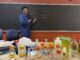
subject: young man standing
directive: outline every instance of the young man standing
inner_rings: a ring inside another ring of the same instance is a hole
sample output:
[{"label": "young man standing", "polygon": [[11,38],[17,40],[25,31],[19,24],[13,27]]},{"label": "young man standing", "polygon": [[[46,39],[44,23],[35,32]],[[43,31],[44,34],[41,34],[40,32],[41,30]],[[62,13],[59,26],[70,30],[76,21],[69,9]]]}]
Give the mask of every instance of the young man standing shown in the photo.
[{"label": "young man standing", "polygon": [[29,14],[29,8],[24,6],[23,8],[22,6],[22,11],[20,15],[19,16],[20,29],[20,31],[23,37],[31,38],[30,37],[30,28],[33,26],[31,26],[34,22],[35,24],[36,19],[31,18]]}]

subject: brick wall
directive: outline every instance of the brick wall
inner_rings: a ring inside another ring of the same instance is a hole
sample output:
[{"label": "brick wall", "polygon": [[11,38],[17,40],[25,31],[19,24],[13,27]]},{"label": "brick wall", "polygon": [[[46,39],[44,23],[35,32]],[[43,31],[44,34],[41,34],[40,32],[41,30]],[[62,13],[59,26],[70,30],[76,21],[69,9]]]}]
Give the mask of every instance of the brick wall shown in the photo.
[{"label": "brick wall", "polygon": [[[48,32],[42,31],[44,32],[31,32],[31,37],[34,42],[36,40],[34,39],[39,39],[41,41],[45,41],[46,37],[49,41],[53,41],[55,38],[55,37],[59,36],[63,36],[72,37],[70,38],[80,40],[80,33],[78,32]],[[7,39],[6,34],[4,31],[3,35],[3,39],[6,40],[7,40],[6,37]],[[21,34],[20,35],[21,37]]]}]

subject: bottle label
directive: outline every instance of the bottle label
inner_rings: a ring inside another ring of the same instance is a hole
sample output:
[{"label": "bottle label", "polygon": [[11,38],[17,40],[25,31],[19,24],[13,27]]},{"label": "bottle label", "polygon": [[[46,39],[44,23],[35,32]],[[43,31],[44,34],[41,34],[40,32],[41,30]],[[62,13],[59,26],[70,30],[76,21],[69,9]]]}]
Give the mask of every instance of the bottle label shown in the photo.
[{"label": "bottle label", "polygon": [[19,55],[21,57],[23,57],[27,55],[23,52],[20,52]]},{"label": "bottle label", "polygon": [[77,45],[73,45],[72,48],[73,50],[77,50]]},{"label": "bottle label", "polygon": [[15,58],[15,53],[11,53],[10,56],[11,58]]}]

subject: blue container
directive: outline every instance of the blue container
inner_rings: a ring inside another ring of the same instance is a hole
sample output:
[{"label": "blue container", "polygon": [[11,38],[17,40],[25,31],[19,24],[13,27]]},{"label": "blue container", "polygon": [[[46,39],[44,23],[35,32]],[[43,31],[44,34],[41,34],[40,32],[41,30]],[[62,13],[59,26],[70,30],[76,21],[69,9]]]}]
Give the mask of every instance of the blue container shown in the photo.
[{"label": "blue container", "polygon": [[0,47],[0,55],[5,54],[9,52],[9,46],[4,46],[6,47]]}]

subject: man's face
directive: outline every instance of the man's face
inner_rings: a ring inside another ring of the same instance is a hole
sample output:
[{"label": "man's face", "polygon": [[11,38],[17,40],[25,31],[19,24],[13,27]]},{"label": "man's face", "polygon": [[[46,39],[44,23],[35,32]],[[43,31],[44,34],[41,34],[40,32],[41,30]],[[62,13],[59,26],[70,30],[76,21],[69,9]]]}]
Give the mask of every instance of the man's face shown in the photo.
[{"label": "man's face", "polygon": [[23,13],[27,15],[29,12],[30,11],[26,8],[24,8],[23,11]]}]

